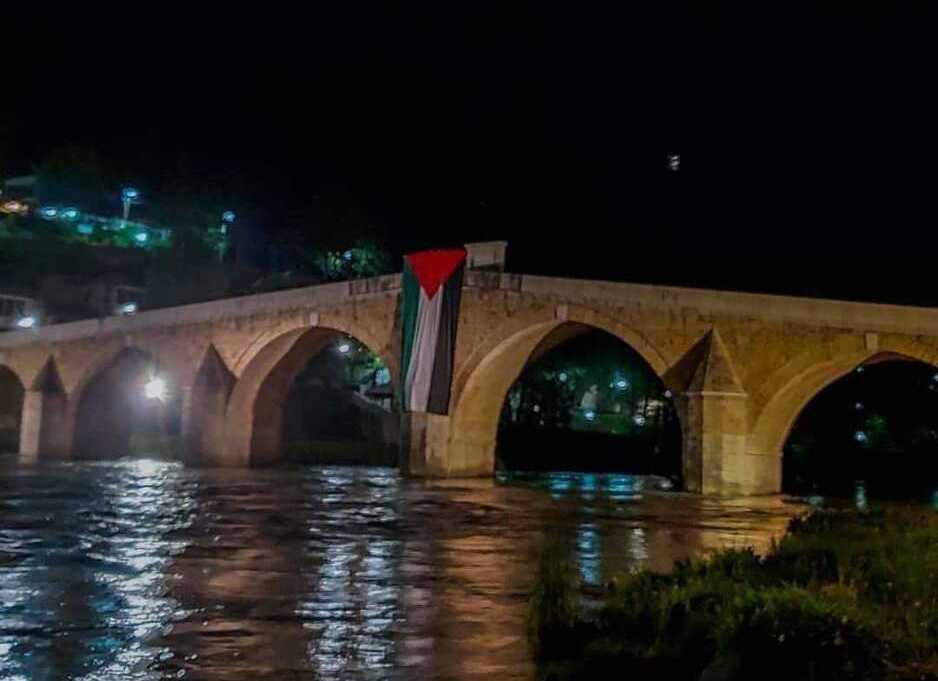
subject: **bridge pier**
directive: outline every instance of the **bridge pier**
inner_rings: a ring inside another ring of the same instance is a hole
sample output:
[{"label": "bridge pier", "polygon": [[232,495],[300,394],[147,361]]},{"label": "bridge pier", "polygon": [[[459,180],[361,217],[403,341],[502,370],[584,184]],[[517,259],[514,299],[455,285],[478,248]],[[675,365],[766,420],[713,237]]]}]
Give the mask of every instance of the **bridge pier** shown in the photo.
[{"label": "bridge pier", "polygon": [[719,495],[752,495],[777,493],[781,485],[780,459],[748,452],[747,395],[740,392],[710,393],[709,392],[686,393],[678,403],[683,411],[683,474],[685,489],[690,492]]},{"label": "bridge pier", "polygon": [[401,415],[400,469],[403,474],[416,477],[447,477],[449,468],[449,416],[426,413],[416,413],[406,412]]},{"label": "bridge pier", "polygon": [[[181,437],[183,458],[189,464],[207,466],[233,465],[225,460],[228,404],[236,381],[214,348],[210,347],[206,352],[198,369],[186,387],[182,387],[181,422]],[[246,461],[234,465],[246,465]]]},{"label": "bridge pier", "polygon": [[19,455],[20,461],[24,463],[36,463],[40,456],[52,458],[68,458],[71,452],[72,430],[66,395],[61,393],[53,393],[29,389],[24,394],[21,417]]},{"label": "bridge pier", "polygon": [[220,386],[198,386],[184,389],[182,400],[182,424],[181,428],[183,456],[187,464],[202,465],[219,465],[223,448],[225,428],[225,412],[228,396],[227,391]]},{"label": "bridge pier", "polygon": [[453,441],[451,430],[451,416],[426,413],[404,413],[402,417],[400,453],[400,467],[403,474],[418,477],[463,478],[492,476],[494,468],[495,438],[476,437],[483,431],[475,432],[464,428],[461,432],[462,438]]}]

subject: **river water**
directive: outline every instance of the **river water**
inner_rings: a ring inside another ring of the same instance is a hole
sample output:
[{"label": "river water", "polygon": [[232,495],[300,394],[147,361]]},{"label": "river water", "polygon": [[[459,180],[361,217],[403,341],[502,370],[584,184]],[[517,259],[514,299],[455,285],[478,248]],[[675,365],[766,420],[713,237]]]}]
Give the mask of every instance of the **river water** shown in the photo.
[{"label": "river water", "polygon": [[526,595],[536,568],[538,549],[547,538],[566,544],[585,584],[598,584],[637,565],[666,570],[676,559],[726,546],[765,548],[803,506],[780,497],[717,500],[655,490],[651,480],[632,476],[565,473],[503,476],[496,480],[427,482],[404,479],[392,469],[333,467],[256,470],[197,470],[170,463],[140,460],[23,467],[0,461],[0,680],[251,679],[532,679],[533,667],[524,633]]}]

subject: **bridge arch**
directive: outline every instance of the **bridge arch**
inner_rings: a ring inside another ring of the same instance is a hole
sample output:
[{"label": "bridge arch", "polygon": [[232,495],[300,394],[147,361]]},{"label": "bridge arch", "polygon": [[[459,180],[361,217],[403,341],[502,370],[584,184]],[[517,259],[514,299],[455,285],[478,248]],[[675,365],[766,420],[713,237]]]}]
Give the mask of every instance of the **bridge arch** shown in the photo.
[{"label": "bridge arch", "polygon": [[11,367],[5,364],[0,364],[0,453],[13,453],[19,450],[20,431],[22,426],[22,415],[26,386],[21,376]]},{"label": "bridge arch", "polygon": [[614,336],[637,352],[660,380],[666,382],[667,370],[673,363],[639,331],[588,308],[571,306],[550,318],[532,322],[513,320],[485,339],[457,376],[454,385],[454,405],[451,411],[448,452],[448,474],[471,475],[490,475],[494,471],[498,424],[507,393],[527,364],[573,335],[590,330],[600,330]]},{"label": "bridge arch", "polygon": [[[82,362],[80,370],[69,371],[67,366],[63,368],[63,377],[66,391],[72,404],[76,405],[80,401],[88,386],[103,372],[112,366],[123,353],[134,352],[149,355],[148,350],[128,342],[122,338],[113,338],[106,341],[98,346],[90,356]],[[73,366],[78,363],[72,361]]]},{"label": "bridge arch", "polygon": [[[79,458],[107,458],[129,454],[131,450],[131,435],[142,423],[155,431],[177,418],[178,386],[173,377],[167,376],[154,355],[134,346],[126,346],[101,354],[82,375],[68,399],[68,420],[71,432],[71,452]],[[148,398],[145,392],[145,385],[156,376],[166,380],[166,394],[159,399]]]},{"label": "bridge arch", "polygon": [[798,417],[812,400],[827,387],[861,365],[893,360],[918,361],[938,367],[938,349],[911,339],[885,337],[878,340],[875,348],[868,348],[863,338],[851,335],[841,337],[826,345],[815,346],[796,357],[768,378],[758,396],[763,406],[750,418],[749,453],[778,458],[780,488],[780,466],[783,447]]},{"label": "bridge arch", "polygon": [[[331,346],[340,343],[342,338],[350,338],[360,343],[380,358],[390,373],[392,386],[396,389],[398,377],[397,362],[388,353],[386,347],[372,345],[364,338],[349,330],[327,326],[299,326],[272,336],[266,333],[264,343],[252,342],[249,358],[239,361],[240,373],[232,388],[225,413],[224,440],[208,455],[214,464],[236,466],[263,465],[275,462],[281,458],[284,404],[291,384],[308,362]],[[375,338],[364,332],[365,337]]]},{"label": "bridge arch", "polygon": [[20,368],[13,363],[0,362],[0,372],[5,372],[4,375],[11,380],[15,380],[22,389],[27,389],[31,382]]}]

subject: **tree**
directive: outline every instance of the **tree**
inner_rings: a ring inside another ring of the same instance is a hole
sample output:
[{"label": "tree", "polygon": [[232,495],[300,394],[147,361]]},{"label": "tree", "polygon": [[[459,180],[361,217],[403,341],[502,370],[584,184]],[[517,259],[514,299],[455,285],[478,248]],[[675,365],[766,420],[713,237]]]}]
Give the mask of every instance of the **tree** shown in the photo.
[{"label": "tree", "polygon": [[34,168],[37,179],[37,197],[40,203],[61,206],[74,206],[83,211],[101,213],[111,208],[107,196],[116,192],[112,168],[93,150],[75,146],[68,146],[53,150]]},{"label": "tree", "polygon": [[154,253],[147,274],[147,306],[154,307],[184,304],[226,295],[228,284],[227,280],[220,279],[217,260],[201,231],[190,226],[174,226],[173,240],[170,248]]},{"label": "tree", "polygon": [[336,185],[327,185],[313,196],[308,207],[290,216],[287,227],[279,230],[275,236],[274,258],[278,269],[294,270],[322,281],[330,281],[374,276],[390,272],[393,267],[384,229],[370,217],[365,209],[348,188]]}]

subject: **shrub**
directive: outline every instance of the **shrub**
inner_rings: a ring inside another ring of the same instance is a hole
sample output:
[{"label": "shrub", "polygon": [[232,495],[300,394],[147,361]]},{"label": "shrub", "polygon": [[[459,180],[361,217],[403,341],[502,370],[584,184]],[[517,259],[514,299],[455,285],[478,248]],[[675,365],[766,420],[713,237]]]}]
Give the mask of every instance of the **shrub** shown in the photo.
[{"label": "shrub", "polygon": [[598,614],[577,609],[575,574],[557,547],[544,554],[532,602],[531,631],[540,658],[556,678],[611,678],[604,670],[616,670],[615,677],[658,675],[671,679],[825,679],[932,678],[938,668],[938,515],[928,511],[898,508],[868,513],[823,510],[792,522],[789,533],[764,559],[748,550],[725,550],[704,561],[681,562],[667,575],[642,572],[627,576],[610,588]]}]

